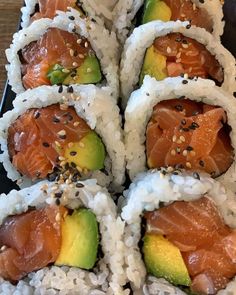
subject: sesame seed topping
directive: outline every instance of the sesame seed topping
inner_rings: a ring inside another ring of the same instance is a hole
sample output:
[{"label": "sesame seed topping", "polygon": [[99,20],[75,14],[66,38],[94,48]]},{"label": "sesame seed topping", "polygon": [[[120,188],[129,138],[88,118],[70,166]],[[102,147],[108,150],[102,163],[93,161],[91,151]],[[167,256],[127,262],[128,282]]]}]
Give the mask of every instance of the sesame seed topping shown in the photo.
[{"label": "sesame seed topping", "polygon": [[73,87],[71,86],[70,85],[67,89],[68,94],[69,93],[73,93],[74,91]]},{"label": "sesame seed topping", "polygon": [[79,54],[79,58],[82,59],[84,59],[84,55],[83,54]]},{"label": "sesame seed topping", "polygon": [[190,151],[190,154],[193,158],[196,154],[196,152],[194,151]]},{"label": "sesame seed topping", "polygon": [[174,156],[176,155],[176,152],[173,148],[171,151],[171,155]]},{"label": "sesame seed topping", "polygon": [[186,120],[184,118],[182,121],[181,119],[181,124],[184,125],[186,125]]},{"label": "sesame seed topping", "polygon": [[188,152],[189,151],[185,150],[183,152],[183,156],[187,156]]},{"label": "sesame seed topping", "polygon": [[68,109],[68,105],[66,104],[60,104],[60,109],[63,110],[67,110]]},{"label": "sesame seed topping", "polygon": [[76,186],[78,188],[83,188],[85,186],[81,183],[77,183]]},{"label": "sesame seed topping", "polygon": [[69,144],[68,142],[68,147],[71,148],[75,145],[73,144],[75,143],[71,142]]},{"label": "sesame seed topping", "polygon": [[193,175],[194,178],[200,180],[200,175],[196,172],[194,172]]},{"label": "sesame seed topping", "polygon": [[188,168],[192,168],[192,166],[190,162],[186,162],[186,167]]},{"label": "sesame seed topping", "polygon": [[182,80],[182,84],[187,84],[189,82],[186,80]]},{"label": "sesame seed topping", "polygon": [[74,62],[72,63],[73,67],[78,67],[78,63],[76,62]]},{"label": "sesame seed topping", "polygon": [[62,93],[63,91],[63,86],[61,84],[58,89],[58,93]]},{"label": "sesame seed topping", "polygon": [[7,248],[6,244],[5,246],[4,244],[0,249],[1,252],[5,251]]},{"label": "sesame seed topping", "polygon": [[85,48],[88,48],[88,42],[86,41],[84,45],[85,45]]},{"label": "sesame seed topping", "polygon": [[70,154],[72,156],[76,156],[77,154],[77,152],[75,151],[71,151]]},{"label": "sesame seed topping", "polygon": [[200,166],[204,167],[205,164],[203,160],[200,160],[199,163]]},{"label": "sesame seed topping", "polygon": [[45,142],[43,142],[42,145],[47,148],[50,146],[49,143]]},{"label": "sesame seed topping", "polygon": [[83,39],[78,39],[77,42],[77,44],[81,44],[82,40]]},{"label": "sesame seed topping", "polygon": [[69,73],[71,71],[68,69],[62,69],[62,72],[65,73]]},{"label": "sesame seed topping", "polygon": [[75,20],[75,17],[73,16],[69,16],[70,21],[71,20]]},{"label": "sesame seed topping", "polygon": [[66,132],[63,128],[63,130],[61,130],[57,133],[60,138],[66,136]]},{"label": "sesame seed topping", "polygon": [[175,142],[176,142],[177,138],[175,134],[172,138],[172,141]]},{"label": "sesame seed topping", "polygon": [[191,24],[188,24],[186,27],[186,29],[190,29],[191,28]]},{"label": "sesame seed topping", "polygon": [[[55,199],[55,203],[58,206],[60,205],[60,199],[58,198]],[[58,212],[59,216],[61,215]],[[56,219],[58,222],[59,220]],[[56,215],[56,216],[58,216]],[[57,217],[56,218],[57,218]]]},{"label": "sesame seed topping", "polygon": [[86,147],[85,146],[85,144],[81,142],[79,142],[79,146],[82,148]]},{"label": "sesame seed topping", "polygon": [[59,156],[59,160],[61,161],[65,161],[66,160],[63,156]]},{"label": "sesame seed topping", "polygon": [[58,147],[61,147],[61,144],[57,141],[55,141],[55,145]]},{"label": "sesame seed topping", "polygon": [[186,150],[189,151],[193,151],[193,148],[191,146],[187,146]]},{"label": "sesame seed topping", "polygon": [[34,118],[37,119],[40,117],[40,112],[37,110],[34,114]]},{"label": "sesame seed topping", "polygon": [[72,49],[70,49],[70,56],[74,57],[72,56],[74,56],[74,50]]},{"label": "sesame seed topping", "polygon": [[181,135],[180,138],[181,141],[184,142],[185,142],[185,137]]},{"label": "sesame seed topping", "polygon": [[167,49],[167,53],[170,54],[172,50],[171,49],[168,45]]},{"label": "sesame seed topping", "polygon": [[74,128],[75,127],[78,127],[80,123],[80,122],[77,121],[73,123]]},{"label": "sesame seed topping", "polygon": [[175,105],[174,107],[176,110],[181,112],[182,110],[183,112],[183,106],[181,105]]}]

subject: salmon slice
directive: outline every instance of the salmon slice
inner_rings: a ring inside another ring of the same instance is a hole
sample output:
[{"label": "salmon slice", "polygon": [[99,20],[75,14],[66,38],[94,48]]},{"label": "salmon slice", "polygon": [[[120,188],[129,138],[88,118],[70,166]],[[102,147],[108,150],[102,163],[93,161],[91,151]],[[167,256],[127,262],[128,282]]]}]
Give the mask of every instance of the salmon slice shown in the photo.
[{"label": "salmon slice", "polygon": [[169,7],[171,11],[171,20],[176,21],[176,20],[187,21],[191,21],[191,25],[197,25],[195,26],[205,28],[207,31],[212,32],[213,27],[213,23],[206,10],[202,8],[198,8],[191,0],[164,0],[164,1]]},{"label": "salmon slice", "polygon": [[151,168],[159,168],[165,166],[169,166],[189,169],[195,171],[205,171],[215,177],[223,173],[229,168],[233,161],[233,150],[230,139],[229,132],[226,122],[227,120],[225,112],[222,108],[211,106],[186,99],[182,100],[173,99],[159,103],[154,107],[152,116],[147,126],[146,135],[146,149],[148,166]]},{"label": "salmon slice", "polygon": [[91,130],[84,120],[80,118],[72,107],[70,107],[66,110],[61,110],[59,105],[52,105],[41,109],[31,109],[17,119],[8,129],[8,146],[9,154],[13,164],[20,173],[32,179],[45,178],[58,164],[58,157],[63,155],[69,143],[78,142]]},{"label": "salmon slice", "polygon": [[37,12],[32,16],[31,20],[34,21],[43,18],[54,18],[56,15],[56,11],[58,10],[66,12],[68,8],[69,7],[70,7],[74,8],[76,5],[76,0],[40,0],[38,1],[39,5],[39,12]]},{"label": "salmon slice", "polygon": [[223,235],[225,235],[230,232],[229,228],[225,226],[222,218],[213,202],[208,198],[204,197],[198,200],[190,202],[179,201],[167,206],[153,212],[147,212],[145,216],[148,226],[150,226],[150,230],[164,235],[172,242],[183,251],[192,249],[192,251],[204,246],[211,247],[211,242]]},{"label": "salmon slice", "polygon": [[147,221],[147,232],[154,234],[162,234],[171,242],[177,246],[181,252],[190,276],[192,280],[191,289],[195,292],[199,292],[199,294],[216,294],[218,290],[225,288],[230,279],[234,277],[236,273],[236,230],[231,230],[225,223],[213,201],[206,197],[190,202],[177,201],[167,206],[154,211],[145,213],[144,217]]},{"label": "salmon slice", "polygon": [[167,57],[167,70],[168,76],[173,77],[178,76],[185,73],[189,75],[189,77],[194,77],[209,78],[213,79],[218,83],[222,83],[224,77],[222,68],[219,63],[216,59],[204,46],[193,39],[186,37],[179,33],[172,33],[165,36],[159,37],[154,41],[154,46],[158,53],[163,55]]},{"label": "salmon slice", "polygon": [[2,248],[3,244],[6,248],[0,255],[0,276],[8,280],[15,281],[19,280],[32,271],[40,269],[55,261],[59,255],[61,244],[61,220],[68,210],[62,206],[49,206],[38,210],[33,210],[23,214],[7,218],[1,226],[0,229],[0,244]]},{"label": "salmon slice", "polygon": [[[23,84],[26,89],[33,88],[43,85],[50,85],[50,80],[46,77],[48,72],[56,63],[69,70],[77,68],[83,63],[85,57],[89,54],[95,54],[87,40],[78,36],[78,35],[61,30],[57,28],[51,28],[37,41],[32,42],[21,50],[20,57],[22,65]],[[79,38],[81,42],[77,42]]]}]

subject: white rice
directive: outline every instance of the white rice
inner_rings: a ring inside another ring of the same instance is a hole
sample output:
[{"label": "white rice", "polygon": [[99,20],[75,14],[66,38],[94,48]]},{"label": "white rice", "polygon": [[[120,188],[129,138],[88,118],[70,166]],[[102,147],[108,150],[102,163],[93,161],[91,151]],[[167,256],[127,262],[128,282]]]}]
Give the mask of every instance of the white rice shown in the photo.
[{"label": "white rice", "polygon": [[[113,27],[117,34],[118,38],[123,45],[129,33],[132,28],[132,22],[141,6],[144,5],[144,0],[119,0],[115,7],[113,12],[114,16],[113,15],[114,23]],[[209,16],[213,22],[213,31],[212,33],[215,38],[219,39],[223,33],[224,25],[224,21],[222,21],[223,17],[223,12],[222,5],[219,0],[208,0],[201,4],[199,0],[193,0],[191,1],[197,5],[195,6],[206,10]]]},{"label": "white rice", "polygon": [[[187,85],[181,82],[186,79],[180,77],[174,78],[168,78],[162,81],[157,81],[149,76],[146,76],[143,84],[141,88],[133,92],[129,100],[125,113],[125,140],[127,169],[132,180],[137,173],[147,170],[145,149],[146,133],[146,128],[152,114],[154,105],[164,100],[168,100],[184,96],[192,100],[206,103],[212,105],[221,106],[226,112],[228,121],[228,125],[233,129],[230,133],[231,143],[236,152],[236,123],[235,119],[236,115],[236,102],[234,97],[226,93],[219,87],[217,87],[213,81],[204,79],[188,80]],[[234,162],[225,174],[219,177],[219,180],[227,186],[235,186],[236,172],[235,154],[234,156]]]},{"label": "white rice", "polygon": [[121,119],[119,113],[119,108],[109,94],[108,88],[101,89],[93,85],[85,85],[81,86],[73,86],[74,91],[73,94],[67,92],[67,87],[64,87],[62,93],[58,93],[58,86],[42,86],[32,90],[28,90],[16,98],[13,103],[14,109],[4,114],[0,121],[0,141],[1,147],[4,152],[0,156],[0,160],[7,172],[7,176],[12,180],[22,180],[21,187],[32,184],[26,177],[22,178],[10,161],[7,146],[8,127],[22,114],[28,109],[33,108],[40,108],[66,100],[68,105],[74,106],[77,114],[87,122],[91,129],[94,129],[100,136],[106,148],[108,156],[106,169],[109,175],[108,176],[100,171],[94,172],[91,177],[99,179],[99,184],[104,185],[108,185],[111,181],[113,189],[115,189],[123,183],[125,167],[124,157],[125,151],[124,152],[123,136],[120,125],[121,123]]},{"label": "white rice", "polygon": [[142,65],[145,54],[147,48],[149,48],[157,37],[164,36],[170,33],[175,33],[179,32],[185,36],[193,39],[204,45],[209,52],[216,58],[222,67],[224,72],[224,81],[222,85],[223,89],[231,93],[235,91],[236,87],[235,78],[236,74],[235,59],[211,34],[200,28],[193,26],[189,29],[186,28],[188,22],[169,22],[153,21],[135,29],[130,37],[126,40],[122,54],[120,75],[121,91],[123,102],[124,108],[130,95],[138,83]]},{"label": "white rice", "polygon": [[[160,202],[164,202],[166,206],[171,202],[179,200],[189,201],[199,199],[204,195],[212,199],[215,203],[222,215],[226,224],[233,228],[236,228],[236,210],[235,195],[230,190],[226,190],[219,182],[205,175],[200,175],[200,180],[196,179],[189,174],[181,175],[173,175],[169,174],[165,175],[154,170],[148,173],[140,174],[131,185],[129,189],[123,194],[126,198],[126,204],[123,208],[121,216],[126,222],[125,236],[126,254],[125,258],[126,262],[126,274],[131,283],[134,290],[139,290],[140,294],[162,294],[168,295],[185,294],[175,287],[170,285],[164,280],[160,280],[150,276],[146,277],[146,270],[142,258],[138,244],[141,238],[141,217],[144,210],[148,211],[152,211],[159,208]],[[225,289],[217,293],[221,295],[231,295],[235,294],[236,286],[236,282],[234,279]]]},{"label": "white rice", "polygon": [[[70,32],[75,29],[78,34],[86,38],[90,42],[92,47],[96,54],[96,55],[100,62],[102,71],[106,79],[105,85],[110,86],[113,97],[116,99],[118,98],[119,85],[118,76],[118,45],[115,34],[114,32],[109,32],[104,26],[94,22],[82,19],[79,16],[79,12],[72,8],[69,12],[58,12],[58,15],[53,20],[49,19],[41,19],[34,22],[28,27],[14,34],[13,38],[13,42],[10,47],[6,52],[7,58],[9,63],[6,67],[8,73],[9,83],[12,87],[13,91],[18,94],[24,92],[25,90],[22,83],[21,66],[20,60],[18,54],[18,52],[31,42],[36,41],[50,28],[58,28]],[[73,21],[68,17],[74,16],[75,20]]]},{"label": "white rice", "polygon": [[34,206],[38,208],[44,207],[45,205],[54,203],[55,199],[50,195],[58,191],[63,191],[63,195],[60,199],[62,205],[72,209],[76,209],[82,207],[90,208],[96,216],[99,226],[101,241],[101,245],[104,257],[100,259],[93,271],[88,271],[77,268],[64,266],[60,267],[54,266],[50,267],[46,267],[38,271],[31,273],[15,286],[0,278],[0,294],[8,295],[13,294],[17,295],[20,294],[24,295],[29,294],[41,295],[46,294],[70,294],[83,295],[88,294],[92,295],[113,294],[128,294],[122,287],[125,283],[125,275],[122,271],[124,262],[122,249],[124,248],[124,244],[122,240],[124,228],[124,222],[117,216],[116,207],[114,203],[106,190],[97,185],[96,180],[90,179],[79,183],[85,185],[81,188],[77,188],[75,184],[67,185],[44,181],[33,186],[19,191],[11,191],[8,195],[2,194],[0,197],[0,225],[8,215],[20,214],[27,211],[30,206]]},{"label": "white rice", "polygon": [[[103,22],[107,23],[111,21],[113,16],[112,12],[113,8],[117,1],[115,0],[105,0],[101,1],[95,0],[81,0],[80,2],[82,5],[83,9],[87,12],[89,17],[93,18],[97,21],[102,24]],[[30,17],[34,14],[35,10],[35,6],[39,3],[39,0],[25,0],[25,4],[26,5],[21,8],[22,14],[22,20],[21,24],[22,28],[28,27],[29,26],[31,22]]]}]

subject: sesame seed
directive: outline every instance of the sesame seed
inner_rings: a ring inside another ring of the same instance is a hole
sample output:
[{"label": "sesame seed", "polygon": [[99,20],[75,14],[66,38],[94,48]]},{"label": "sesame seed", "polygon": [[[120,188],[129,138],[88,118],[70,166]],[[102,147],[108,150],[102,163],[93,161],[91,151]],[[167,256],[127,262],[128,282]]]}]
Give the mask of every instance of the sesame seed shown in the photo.
[{"label": "sesame seed", "polygon": [[[55,203],[58,207],[60,204],[60,199],[58,198],[55,199]],[[60,221],[58,220],[56,219],[56,221]],[[58,213],[56,213],[60,215],[59,216],[61,215]],[[57,219],[57,214],[56,217]]]},{"label": "sesame seed", "polygon": [[81,183],[77,183],[76,186],[78,188],[83,188],[85,186]]},{"label": "sesame seed", "polygon": [[188,168],[192,168],[192,166],[190,162],[186,162],[186,167]]},{"label": "sesame seed", "polygon": [[45,142],[43,142],[42,145],[47,148],[50,146],[49,143]]},{"label": "sesame seed", "polygon": [[85,146],[85,144],[81,142],[79,142],[79,146],[82,148],[86,147]]},{"label": "sesame seed", "polygon": [[70,85],[67,89],[68,94],[69,93],[73,93],[74,91],[73,87],[71,86]]},{"label": "sesame seed", "polygon": [[86,40],[85,44],[85,48],[89,47],[88,46],[88,42]]},{"label": "sesame seed", "polygon": [[63,139],[66,135],[66,131],[64,129],[62,130],[61,130],[57,133],[60,138],[62,138],[63,136]]},{"label": "sesame seed", "polygon": [[77,44],[81,44],[82,40],[83,39],[78,39],[77,42]]},{"label": "sesame seed", "polygon": [[74,50],[72,49],[70,49],[70,56],[74,57],[72,56],[74,56]]},{"label": "sesame seed", "polygon": [[194,151],[190,151],[190,154],[193,158],[196,154],[196,152]]},{"label": "sesame seed", "polygon": [[181,58],[177,59],[176,58],[176,63],[181,63]]},{"label": "sesame seed", "polygon": [[176,150],[177,154],[180,154],[180,150],[181,151],[179,147],[177,147]]},{"label": "sesame seed", "polygon": [[62,72],[65,73],[69,73],[71,71],[68,69],[62,69]]},{"label": "sesame seed", "polygon": [[196,9],[196,5],[197,4],[193,3],[193,8],[194,12]]},{"label": "sesame seed", "polygon": [[196,172],[194,172],[193,175],[194,178],[200,180],[200,175]]},{"label": "sesame seed", "polygon": [[67,110],[68,109],[68,105],[66,104],[60,104],[60,109],[63,110]]},{"label": "sesame seed", "polygon": [[188,24],[186,27],[186,29],[190,29],[191,28],[191,24]]},{"label": "sesame seed", "polygon": [[184,150],[182,154],[184,155],[182,156],[187,156],[188,152],[187,150]]},{"label": "sesame seed", "polygon": [[70,154],[72,156],[76,156],[77,154],[77,152],[75,151],[71,151]]},{"label": "sesame seed", "polygon": [[79,54],[79,58],[82,59],[84,59],[84,55],[83,54]]},{"label": "sesame seed", "polygon": [[171,155],[174,156],[176,155],[176,152],[173,148],[171,151]]},{"label": "sesame seed", "polygon": [[0,249],[1,252],[5,251],[7,248],[6,244],[5,246],[4,244]]},{"label": "sesame seed", "polygon": [[88,73],[92,72],[91,68],[87,68],[86,72],[87,70],[87,74]]},{"label": "sesame seed", "polygon": [[183,142],[185,142],[185,137],[184,136],[180,136],[180,140]]},{"label": "sesame seed", "polygon": [[55,145],[58,147],[61,147],[61,144],[57,141],[55,141]]},{"label": "sesame seed", "polygon": [[182,84],[187,84],[189,82],[186,80],[182,80]]},{"label": "sesame seed", "polygon": [[188,79],[188,74],[186,72],[184,75],[184,79]]},{"label": "sesame seed", "polygon": [[65,161],[66,160],[63,156],[59,156],[59,160],[61,161]]},{"label": "sesame seed", "polygon": [[167,168],[167,172],[170,173],[174,171],[173,167],[169,166]]},{"label": "sesame seed", "polygon": [[75,20],[75,17],[73,16],[69,16],[70,21],[71,20]]},{"label": "sesame seed", "polygon": [[178,52],[176,56],[176,57],[178,60],[181,56],[181,52]]},{"label": "sesame seed", "polygon": [[183,142],[179,139],[175,142],[177,142],[177,144],[181,144]]},{"label": "sesame seed", "polygon": [[34,114],[34,118],[37,119],[40,117],[40,112],[38,111],[37,110]]},{"label": "sesame seed", "polygon": [[75,127],[78,127],[80,123],[80,122],[77,121],[73,123],[74,128]]},{"label": "sesame seed", "polygon": [[190,146],[189,146],[185,149],[188,151],[193,151],[193,148]]},{"label": "sesame seed", "polygon": [[181,119],[181,124],[184,125],[186,125],[186,120],[184,118],[182,121]]},{"label": "sesame seed", "polygon": [[78,67],[78,63],[76,62],[74,62],[72,63],[73,67]]},{"label": "sesame seed", "polygon": [[63,91],[63,86],[61,84],[58,89],[58,93],[62,93]]},{"label": "sesame seed", "polygon": [[204,167],[205,164],[204,161],[200,160],[199,163],[200,166]]},{"label": "sesame seed", "polygon": [[177,110],[181,112],[182,110],[183,112],[183,106],[181,105],[176,105],[173,107]]},{"label": "sesame seed", "polygon": [[167,53],[170,54],[172,50],[171,49],[168,45],[167,49]]},{"label": "sesame seed", "polygon": [[175,134],[172,138],[172,141],[175,142],[176,142],[177,138]]},{"label": "sesame seed", "polygon": [[69,47],[73,46],[69,43],[66,43],[67,48],[68,47]]}]

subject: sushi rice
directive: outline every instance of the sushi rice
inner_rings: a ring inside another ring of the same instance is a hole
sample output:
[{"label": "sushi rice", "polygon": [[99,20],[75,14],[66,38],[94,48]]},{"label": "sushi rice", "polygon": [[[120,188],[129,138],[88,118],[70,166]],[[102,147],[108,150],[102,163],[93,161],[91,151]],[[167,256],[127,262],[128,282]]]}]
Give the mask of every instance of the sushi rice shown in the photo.
[{"label": "sushi rice", "polygon": [[[232,129],[230,133],[231,143],[236,152],[236,123],[235,119],[236,113],[236,109],[235,98],[224,91],[219,87],[217,87],[213,81],[199,78],[198,79],[188,80],[180,77],[174,78],[168,78],[162,81],[157,81],[149,76],[145,76],[144,82],[141,88],[133,92],[129,100],[125,113],[125,140],[127,169],[132,180],[137,174],[146,170],[145,138],[146,128],[148,122],[152,114],[154,105],[164,100],[168,100],[184,96],[188,99],[222,107],[227,113],[228,124]],[[225,174],[221,175],[218,179],[227,186],[234,186],[236,174],[235,155],[234,156],[234,162]],[[182,84],[183,80],[187,80],[188,84]]]},{"label": "sushi rice", "polygon": [[100,136],[105,146],[108,155],[105,161],[105,168],[107,173],[96,171],[92,173],[91,178],[97,178],[100,185],[108,185],[112,182],[113,189],[118,189],[124,180],[125,163],[124,158],[125,154],[123,140],[123,136],[120,125],[121,119],[119,113],[119,109],[111,97],[107,88],[101,89],[93,85],[73,86],[73,93],[68,93],[68,88],[65,86],[62,93],[59,93],[59,86],[41,86],[32,90],[28,90],[16,98],[13,103],[14,109],[4,114],[0,121],[0,140],[1,148],[3,152],[0,156],[0,160],[3,164],[9,178],[14,181],[18,180],[19,185],[22,187],[32,184],[30,180],[21,176],[12,164],[9,158],[7,143],[7,129],[15,120],[27,110],[31,108],[40,108],[61,102],[74,107],[77,114],[86,121],[90,128],[95,130]]},{"label": "sushi rice", "polygon": [[77,209],[81,207],[89,208],[96,216],[100,231],[101,241],[101,245],[104,257],[100,259],[92,271],[88,271],[74,267],[62,266],[63,267],[53,266],[47,267],[29,274],[24,279],[19,281],[17,285],[12,285],[11,283],[0,278],[0,294],[9,295],[32,295],[30,294],[41,295],[61,294],[80,295],[127,294],[122,287],[125,282],[125,275],[122,268],[123,264],[123,251],[124,245],[122,238],[124,227],[124,223],[117,215],[115,204],[106,190],[97,185],[96,180],[92,179],[79,182],[81,188],[76,187],[76,183],[70,185],[44,181],[19,191],[13,190],[7,195],[4,194],[0,195],[0,225],[7,216],[12,215],[20,214],[27,211],[31,207],[41,208],[46,205],[55,204],[55,199],[51,196],[56,188],[64,193],[60,199],[62,205],[72,209]]},{"label": "sushi rice", "polygon": [[[111,21],[113,16],[112,11],[113,8],[116,2],[116,0],[110,0],[112,1],[105,0],[101,1],[93,0],[81,0],[79,1],[82,5],[83,9],[87,12],[89,17],[92,18],[96,19],[99,23],[103,24],[104,22]],[[39,2],[39,0],[25,0],[25,6],[21,7],[22,17],[21,27],[24,28],[28,27],[30,24],[30,19],[32,15],[33,15],[35,11],[35,7]]]},{"label": "sushi rice", "polygon": [[[25,90],[22,83],[21,64],[18,54],[18,52],[30,43],[37,40],[50,28],[56,28],[73,33],[74,28],[79,35],[88,39],[100,62],[102,71],[106,80],[105,85],[110,86],[112,96],[116,99],[118,98],[119,83],[118,80],[118,45],[115,34],[112,31],[111,33],[101,25],[95,22],[80,18],[79,12],[74,9],[72,9],[66,13],[58,11],[58,15],[52,20],[47,18],[38,20],[34,22],[28,27],[14,34],[12,43],[9,49],[6,50],[6,55],[9,63],[6,67],[8,74],[9,83],[12,87],[12,90],[17,94],[24,92]],[[71,16],[75,18],[75,20],[70,20]]]},{"label": "sushi rice", "polygon": [[170,33],[175,33],[179,32],[185,36],[193,39],[204,45],[209,52],[218,60],[224,71],[224,81],[221,87],[232,94],[236,88],[235,78],[236,74],[235,60],[233,56],[209,33],[206,30],[192,26],[188,30],[186,27],[189,22],[182,22],[178,21],[174,22],[168,22],[154,21],[143,25],[135,29],[130,37],[126,40],[122,54],[120,76],[122,103],[123,107],[126,106],[128,98],[138,83],[142,65],[145,54],[147,48],[151,46],[157,37],[164,36]]},{"label": "sushi rice", "polygon": [[[118,38],[123,45],[129,33],[130,29],[132,29],[132,22],[141,6],[144,5],[145,0],[119,0],[114,9],[113,14],[114,24],[113,26],[115,31],[117,32]],[[213,22],[213,31],[212,33],[215,38],[219,39],[223,33],[224,27],[224,21],[222,21],[223,17],[223,11],[221,2],[219,0],[215,0],[205,1],[201,3],[203,1],[195,0],[191,1],[197,5],[195,6],[206,10]]]},{"label": "sushi rice", "polygon": [[[234,193],[224,188],[220,183],[204,174],[200,175],[200,180],[195,178],[190,174],[177,175],[169,174],[164,175],[156,170],[152,170],[147,173],[140,174],[136,177],[128,190],[124,192],[124,206],[121,215],[126,223],[125,236],[126,254],[125,258],[126,264],[126,273],[128,278],[131,282],[133,289],[139,294],[151,294],[179,295],[186,294],[176,287],[172,286],[163,279],[158,279],[152,276],[146,276],[146,269],[143,261],[138,244],[141,238],[141,217],[143,210],[152,211],[159,208],[160,201],[167,205],[172,202],[181,200],[188,201],[196,200],[207,194],[215,203],[223,217],[226,224],[235,229],[236,227],[236,206]],[[227,288],[218,292],[217,295],[224,295],[235,294],[236,284],[235,279],[228,284]]]}]

